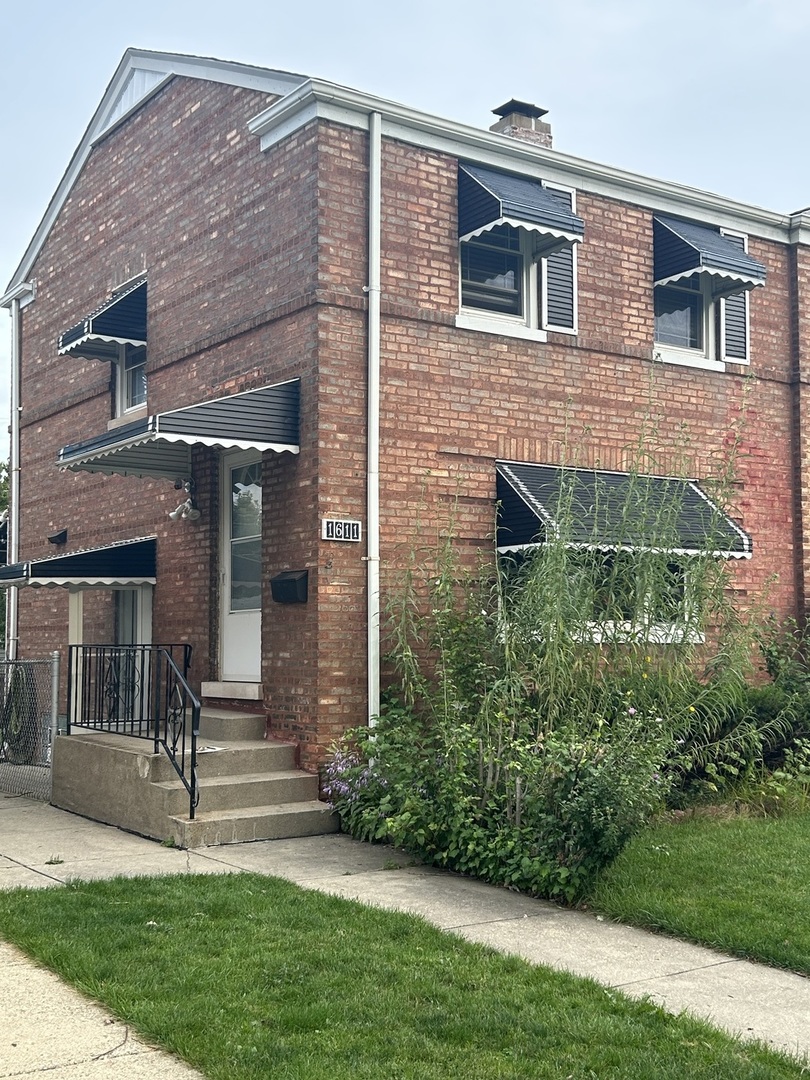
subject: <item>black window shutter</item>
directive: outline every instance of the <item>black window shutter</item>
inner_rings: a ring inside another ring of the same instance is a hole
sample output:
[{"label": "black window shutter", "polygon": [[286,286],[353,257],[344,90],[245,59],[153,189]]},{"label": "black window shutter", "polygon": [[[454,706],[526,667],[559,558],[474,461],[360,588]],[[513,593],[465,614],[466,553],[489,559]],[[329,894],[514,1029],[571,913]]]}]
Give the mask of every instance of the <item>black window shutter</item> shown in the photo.
[{"label": "black window shutter", "polygon": [[[744,362],[748,360],[747,321],[747,292],[743,291],[726,298],[723,303],[723,328],[724,350],[722,359],[737,360]],[[745,249],[745,240],[741,237],[723,234],[725,239],[741,248]]]},{"label": "black window shutter", "polygon": [[[573,247],[567,247],[545,258],[545,279],[544,284],[546,305],[545,326],[575,329],[574,276],[574,260]],[[572,209],[572,197],[570,193],[547,188],[548,193],[563,202],[568,209]]]},{"label": "black window shutter", "polygon": [[742,292],[727,298],[724,303],[724,327],[725,357],[731,360],[738,359],[745,362],[748,358],[746,323],[747,303],[747,293]]},{"label": "black window shutter", "polygon": [[566,248],[549,256],[546,262],[546,319],[547,325],[574,329],[574,260],[572,248]]}]

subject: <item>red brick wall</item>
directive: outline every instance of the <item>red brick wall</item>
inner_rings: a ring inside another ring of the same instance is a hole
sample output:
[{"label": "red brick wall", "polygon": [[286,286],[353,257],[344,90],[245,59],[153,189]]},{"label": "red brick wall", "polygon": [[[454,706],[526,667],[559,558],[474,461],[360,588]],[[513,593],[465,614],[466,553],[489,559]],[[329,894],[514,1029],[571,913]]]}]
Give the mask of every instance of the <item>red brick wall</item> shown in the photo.
[{"label": "red brick wall", "polygon": [[[301,454],[265,457],[263,689],[272,730],[301,743],[303,763],[314,766],[334,737],[366,717],[366,545],[321,541],[318,521],[325,516],[366,518],[366,435],[367,135],[338,125],[314,122],[264,154],[244,126],[268,101],[257,93],[177,78],[95,148],[36,263],[37,300],[23,314],[23,558],[51,555],[45,536],[67,525],[70,550],[139,535],[158,535],[159,574],[154,606],[154,638],[195,644],[194,680],[218,677],[220,479],[217,451],[200,449],[193,454],[201,521],[171,524],[166,516],[179,499],[170,481],[59,473],[54,464],[60,446],[104,431],[110,416],[109,366],[56,357],[56,340],[122,280],[148,270],[150,413],[294,377],[302,378]],[[646,437],[652,471],[689,473],[709,482],[734,431],[739,431],[735,513],[754,538],[755,558],[736,567],[741,595],[753,602],[772,577],[768,604],[782,616],[796,608],[796,556],[793,487],[797,466],[807,464],[805,397],[793,413],[791,386],[803,316],[808,269],[801,251],[800,294],[795,293],[786,249],[751,237],[750,251],[769,266],[768,286],[751,295],[751,365],[719,373],[653,363],[652,213],[580,191],[576,206],[587,228],[578,256],[579,332],[538,343],[454,328],[459,296],[455,158],[385,140],[383,175],[381,480],[383,584],[389,590],[411,549],[447,526],[454,505],[459,536],[469,552],[486,548],[493,532],[496,458],[625,468],[639,439]],[[63,592],[30,590],[21,597],[23,650],[29,656],[58,646],[66,639],[67,605]],[[308,569],[310,601],[304,606],[272,603],[269,582],[275,572]],[[86,621],[106,633],[110,596],[98,594]]]},{"label": "red brick wall", "polygon": [[[117,283],[146,268],[148,275],[148,411],[156,412],[310,373],[316,356],[313,315],[318,226],[314,126],[294,136],[276,150],[262,155],[245,122],[269,103],[264,94],[177,78],[94,149],[55,225],[31,274],[37,284],[37,301],[23,312],[22,554],[25,559],[52,555],[45,536],[67,525],[69,551],[141,535],[157,534],[159,573],[154,599],[154,638],[163,641],[190,641],[194,647],[193,681],[218,677],[218,558],[219,468],[217,452],[198,448],[193,455],[200,521],[171,523],[166,515],[180,500],[170,480],[62,473],[55,466],[59,447],[105,431],[111,414],[109,364],[56,357],[57,336],[95,307]],[[67,633],[67,604],[64,592],[25,590],[21,595],[21,635],[28,655],[65,644]],[[110,640],[112,595],[103,591],[86,603],[85,640]],[[303,425],[311,447],[317,443],[314,433],[315,383],[311,378],[303,396]],[[267,549],[288,531],[285,515],[267,515]],[[289,469],[290,455],[283,455],[276,467]],[[107,623],[89,612],[107,611]],[[290,504],[300,503],[290,483]],[[304,617],[314,623],[314,605]]]},{"label": "red brick wall", "polygon": [[[641,438],[650,455],[649,471],[687,473],[709,484],[721,468],[731,442],[738,438],[733,514],[754,537],[755,559],[735,566],[741,596],[750,603],[765,602],[782,617],[796,612],[792,492],[791,349],[787,251],[778,245],[751,238],[750,253],[768,263],[768,285],[751,296],[751,367],[738,366],[721,373],[653,363],[652,212],[580,191],[576,210],[586,221],[585,241],[578,251],[579,332],[576,337],[552,333],[544,344],[453,328],[458,300],[454,159],[443,160],[443,182],[426,185],[418,167],[430,155],[387,143],[384,185],[384,252],[393,244],[395,255],[384,259],[382,441],[383,566],[390,585],[394,567],[418,540],[415,521],[435,530],[438,513],[449,520],[451,504],[461,497],[455,511],[461,538],[476,544],[492,533],[494,510],[494,462],[497,457],[626,469]],[[406,281],[395,253],[404,228],[415,251],[419,238],[432,237],[430,257],[410,259]]]}]

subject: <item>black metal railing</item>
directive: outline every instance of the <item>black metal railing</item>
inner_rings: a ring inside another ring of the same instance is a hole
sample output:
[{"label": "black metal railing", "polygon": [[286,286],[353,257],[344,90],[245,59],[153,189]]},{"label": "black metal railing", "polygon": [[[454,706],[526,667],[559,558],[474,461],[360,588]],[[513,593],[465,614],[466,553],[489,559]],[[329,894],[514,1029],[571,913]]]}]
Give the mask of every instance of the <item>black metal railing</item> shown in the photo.
[{"label": "black metal railing", "polygon": [[190,796],[189,818],[193,819],[199,799],[197,776],[197,743],[200,721],[200,702],[191,689],[187,679],[192,653],[191,645],[115,645],[69,645],[67,734],[73,726],[153,741],[155,753],[165,752]]}]

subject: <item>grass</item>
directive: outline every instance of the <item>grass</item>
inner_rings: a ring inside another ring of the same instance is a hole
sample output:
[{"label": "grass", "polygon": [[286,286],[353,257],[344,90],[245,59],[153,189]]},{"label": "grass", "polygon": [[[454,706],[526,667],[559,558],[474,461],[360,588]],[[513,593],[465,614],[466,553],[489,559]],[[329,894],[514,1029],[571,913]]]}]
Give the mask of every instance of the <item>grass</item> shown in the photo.
[{"label": "grass", "polygon": [[415,917],[378,910],[299,888],[278,879],[248,875],[126,879],[70,884],[64,888],[0,893],[0,934],[103,1003],[148,1038],[183,1057],[212,1080],[264,1080],[268,1078],[380,1080],[551,1078],[702,1078],[740,1080],[800,1077],[800,1065],[757,1045],[740,1043],[700,1022],[671,1016],[649,1002],[633,1001],[596,983],[536,967],[442,933]]},{"label": "grass", "polygon": [[601,878],[592,899],[595,908],[623,922],[663,931],[723,950],[810,975],[810,869],[807,858],[810,847],[810,813],[772,818],[696,816],[650,829],[637,836]]}]

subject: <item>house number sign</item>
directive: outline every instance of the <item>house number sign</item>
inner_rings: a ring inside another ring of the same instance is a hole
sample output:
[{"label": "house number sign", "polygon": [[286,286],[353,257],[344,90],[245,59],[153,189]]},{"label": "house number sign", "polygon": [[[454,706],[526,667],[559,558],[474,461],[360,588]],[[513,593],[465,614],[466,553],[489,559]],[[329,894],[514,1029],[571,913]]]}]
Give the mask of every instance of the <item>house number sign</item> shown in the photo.
[{"label": "house number sign", "polygon": [[358,542],[362,540],[361,521],[352,519],[322,519],[322,525],[321,538],[325,540]]}]

